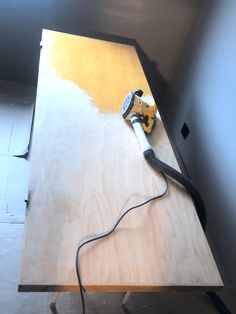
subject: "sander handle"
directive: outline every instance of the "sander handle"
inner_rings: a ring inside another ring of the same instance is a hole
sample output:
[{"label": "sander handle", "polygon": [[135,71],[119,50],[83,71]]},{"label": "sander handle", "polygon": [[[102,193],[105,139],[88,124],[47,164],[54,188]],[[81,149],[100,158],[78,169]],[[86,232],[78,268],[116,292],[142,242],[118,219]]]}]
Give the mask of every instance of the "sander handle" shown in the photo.
[{"label": "sander handle", "polygon": [[141,124],[140,117],[137,115],[132,115],[130,119],[136,135],[139,143],[141,147],[143,153],[148,150],[151,149],[152,149],[152,147],[149,143],[147,139],[146,135]]}]

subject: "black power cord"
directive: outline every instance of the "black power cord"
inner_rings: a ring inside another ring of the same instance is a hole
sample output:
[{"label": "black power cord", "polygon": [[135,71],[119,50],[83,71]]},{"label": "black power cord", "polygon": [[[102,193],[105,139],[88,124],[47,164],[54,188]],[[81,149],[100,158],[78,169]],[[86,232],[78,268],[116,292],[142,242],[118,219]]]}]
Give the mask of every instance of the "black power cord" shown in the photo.
[{"label": "black power cord", "polygon": [[129,208],[121,214],[120,214],[118,218],[114,224],[108,231],[94,235],[90,236],[86,236],[86,238],[82,239],[77,249],[76,256],[76,269],[77,277],[79,285],[81,298],[82,308],[82,313],[85,314],[85,307],[84,292],[86,292],[82,284],[82,282],[80,274],[79,255],[81,248],[90,243],[94,241],[99,240],[108,236],[112,234],[115,230],[121,221],[129,212],[133,210],[141,207],[151,202],[152,201],[159,199],[165,196],[167,193],[169,189],[169,184],[167,179],[164,173],[161,172],[162,175],[166,184],[165,190],[159,195],[153,197],[144,202]]},{"label": "black power cord", "polygon": [[105,232],[94,235],[88,236],[84,239],[82,239],[78,247],[76,254],[76,271],[79,285],[82,304],[82,313],[85,314],[85,304],[83,292],[85,292],[82,283],[79,268],[79,254],[82,247],[92,242],[106,237],[112,234],[123,218],[132,210],[143,206],[152,201],[160,198],[166,195],[169,189],[168,181],[166,175],[182,185],[192,197],[196,208],[199,219],[204,231],[206,224],[206,218],[205,207],[200,194],[197,189],[194,185],[192,181],[182,174],[175,169],[168,165],[163,162],[156,157],[154,151],[151,149],[149,149],[144,152],[144,157],[151,167],[161,173],[166,183],[166,187],[165,191],[161,194],[157,196],[153,197],[142,203],[132,207],[127,210],[122,214],[118,218],[112,228]]}]

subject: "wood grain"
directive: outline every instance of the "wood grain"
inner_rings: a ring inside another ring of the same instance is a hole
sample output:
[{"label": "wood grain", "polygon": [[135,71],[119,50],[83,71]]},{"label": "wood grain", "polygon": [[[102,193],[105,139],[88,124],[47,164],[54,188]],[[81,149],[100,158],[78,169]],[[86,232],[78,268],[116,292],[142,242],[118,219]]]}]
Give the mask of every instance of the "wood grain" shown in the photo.
[{"label": "wood grain", "polygon": [[[19,291],[79,291],[75,269],[75,256],[77,247],[82,237],[108,229],[122,210],[134,205],[162,192],[165,187],[162,176],[151,169],[143,158],[132,128],[124,122],[118,110],[124,97],[129,90],[140,88],[144,89],[146,95],[151,93],[134,47],[44,30],[43,35],[32,148],[31,171],[29,189],[29,205],[26,220],[24,246]],[[212,255],[190,198],[181,187],[171,183],[168,196],[132,212],[124,219],[115,233],[108,238],[92,244],[84,248],[81,253],[81,272],[83,284],[88,291],[140,291],[181,289],[201,289],[206,290],[220,288],[222,282]],[[161,121],[158,118],[157,125],[150,139],[158,156],[163,160],[177,168],[177,163]]]}]

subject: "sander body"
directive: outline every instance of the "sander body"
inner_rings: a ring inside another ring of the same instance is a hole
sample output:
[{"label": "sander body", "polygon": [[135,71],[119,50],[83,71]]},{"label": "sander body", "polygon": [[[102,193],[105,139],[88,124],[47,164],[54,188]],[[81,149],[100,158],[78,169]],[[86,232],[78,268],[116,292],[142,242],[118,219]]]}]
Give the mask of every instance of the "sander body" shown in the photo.
[{"label": "sander body", "polygon": [[142,149],[143,153],[147,150],[152,148],[149,143],[147,139],[146,134],[150,134],[155,126],[156,120],[157,107],[152,96],[150,101],[146,101],[146,99],[142,97],[143,91],[139,89],[133,92],[129,92],[124,101],[122,107],[122,115],[124,119],[130,121],[133,126],[135,132]]}]

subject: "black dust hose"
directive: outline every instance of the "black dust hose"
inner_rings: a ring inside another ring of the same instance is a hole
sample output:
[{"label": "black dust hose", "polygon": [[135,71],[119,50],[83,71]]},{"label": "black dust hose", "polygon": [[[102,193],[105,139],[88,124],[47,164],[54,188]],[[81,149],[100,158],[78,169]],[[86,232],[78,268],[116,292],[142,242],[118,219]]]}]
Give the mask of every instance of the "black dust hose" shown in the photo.
[{"label": "black dust hose", "polygon": [[156,157],[154,152],[152,149],[148,149],[143,152],[143,154],[146,160],[153,169],[160,171],[173,179],[182,185],[192,197],[193,201],[195,205],[198,216],[203,229],[205,232],[206,224],[206,212],[204,204],[200,194],[197,189],[194,185],[193,182],[181,173],[176,170],[163,162]]}]

